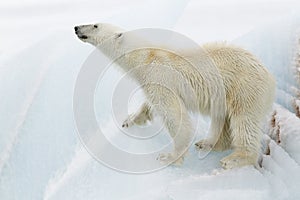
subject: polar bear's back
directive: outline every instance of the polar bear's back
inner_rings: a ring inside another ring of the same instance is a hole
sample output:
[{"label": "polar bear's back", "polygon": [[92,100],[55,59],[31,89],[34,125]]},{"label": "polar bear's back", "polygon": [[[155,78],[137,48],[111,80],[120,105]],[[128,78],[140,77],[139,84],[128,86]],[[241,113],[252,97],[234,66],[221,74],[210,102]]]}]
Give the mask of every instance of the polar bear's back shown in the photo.
[{"label": "polar bear's back", "polygon": [[263,75],[269,74],[269,73],[264,66],[260,63],[256,57],[249,52],[239,47],[231,45],[229,45],[225,43],[208,43],[203,46],[203,48],[207,51],[209,55],[215,63],[220,70],[229,71],[231,71],[239,75],[241,75],[249,73],[251,74],[256,73]]},{"label": "polar bear's back", "polygon": [[223,43],[211,43],[203,45],[204,48],[219,70],[223,79],[226,91],[227,106],[231,107],[232,114],[240,114],[244,112],[262,112],[262,115],[271,107],[274,96],[275,88],[275,81],[273,77],[264,66],[260,63],[256,57],[249,52],[241,48]]}]

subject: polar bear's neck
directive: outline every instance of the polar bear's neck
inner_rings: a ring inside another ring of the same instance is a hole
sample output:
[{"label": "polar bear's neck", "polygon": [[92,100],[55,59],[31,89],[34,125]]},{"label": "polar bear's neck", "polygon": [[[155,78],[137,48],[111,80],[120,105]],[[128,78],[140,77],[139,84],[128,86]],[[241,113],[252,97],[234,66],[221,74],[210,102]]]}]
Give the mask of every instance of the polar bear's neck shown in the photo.
[{"label": "polar bear's neck", "polygon": [[129,71],[131,68],[131,64],[130,59],[129,59],[127,54],[125,53],[128,53],[126,49],[125,49],[120,45],[113,44],[113,42],[108,41],[103,44],[99,46],[96,47],[113,62],[117,63],[125,72]]},{"label": "polar bear's neck", "polygon": [[144,34],[140,34],[129,32],[124,32],[122,38],[116,38],[115,35],[114,35],[103,42],[101,45],[97,46],[99,50],[114,62],[118,64],[122,69],[123,71],[127,72],[131,70],[135,67],[141,65],[147,56],[147,51],[141,51],[142,48],[140,47],[145,47],[152,46],[152,43],[148,41],[149,40],[142,35]]},{"label": "polar bear's neck", "polygon": [[136,64],[135,63],[137,60],[132,59],[132,55],[125,49],[121,46],[123,45],[116,46],[115,44],[111,44],[107,43],[97,47],[101,52],[105,55],[113,62],[119,65],[123,72],[127,72],[131,70]]}]

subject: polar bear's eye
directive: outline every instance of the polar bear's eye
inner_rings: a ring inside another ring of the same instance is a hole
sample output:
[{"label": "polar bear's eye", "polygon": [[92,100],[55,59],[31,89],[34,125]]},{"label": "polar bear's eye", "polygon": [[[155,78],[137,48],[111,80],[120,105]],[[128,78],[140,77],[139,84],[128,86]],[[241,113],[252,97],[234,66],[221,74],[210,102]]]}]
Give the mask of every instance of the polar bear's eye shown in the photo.
[{"label": "polar bear's eye", "polygon": [[98,28],[98,26],[96,25],[94,25],[94,28]]}]

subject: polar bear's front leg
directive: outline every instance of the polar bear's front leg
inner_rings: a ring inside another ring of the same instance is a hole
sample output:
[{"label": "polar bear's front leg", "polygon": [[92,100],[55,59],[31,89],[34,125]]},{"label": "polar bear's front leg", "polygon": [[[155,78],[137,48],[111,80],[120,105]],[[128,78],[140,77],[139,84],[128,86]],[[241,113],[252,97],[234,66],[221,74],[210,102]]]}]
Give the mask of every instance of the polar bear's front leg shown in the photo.
[{"label": "polar bear's front leg", "polygon": [[164,120],[164,124],[173,140],[174,144],[174,148],[173,152],[160,154],[158,158],[162,163],[169,164],[179,165],[183,164],[184,157],[187,153],[187,150],[192,139],[193,127],[189,116],[187,111],[185,107],[181,103],[181,105],[163,105]]},{"label": "polar bear's front leg", "polygon": [[123,122],[122,127],[126,127],[127,128],[133,126],[134,124],[139,125],[144,125],[147,121],[151,121],[152,119],[151,106],[147,103],[143,103],[141,107],[139,108],[137,112],[129,115],[127,119]]}]

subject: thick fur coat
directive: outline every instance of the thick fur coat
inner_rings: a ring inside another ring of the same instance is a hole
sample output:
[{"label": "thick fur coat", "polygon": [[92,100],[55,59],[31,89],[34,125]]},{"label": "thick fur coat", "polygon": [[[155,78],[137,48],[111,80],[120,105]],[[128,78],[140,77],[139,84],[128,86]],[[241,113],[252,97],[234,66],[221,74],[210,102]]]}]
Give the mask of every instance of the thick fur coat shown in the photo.
[{"label": "thick fur coat", "polygon": [[205,53],[203,59],[210,59],[216,67],[215,71],[207,71],[195,68],[180,56],[168,51],[160,49],[138,49],[128,53],[124,42],[123,29],[107,24],[94,24],[75,27],[76,34],[82,41],[87,42],[97,47],[110,58],[114,58],[118,55],[124,55],[116,61],[122,69],[126,72],[143,87],[147,100],[136,113],[131,114],[123,123],[123,127],[129,127],[135,124],[143,124],[157,115],[162,116],[166,127],[174,141],[174,151],[168,154],[161,154],[158,159],[164,162],[175,161],[180,164],[183,160],[184,154],[191,140],[194,130],[190,119],[189,112],[198,112],[211,116],[211,125],[208,138],[196,143],[197,149],[222,151],[233,148],[233,153],[221,160],[222,166],[227,169],[247,165],[255,165],[259,156],[262,133],[261,126],[264,119],[272,105],[275,91],[275,80],[263,65],[250,53],[240,48],[222,43],[213,43],[207,44],[202,47]]}]

